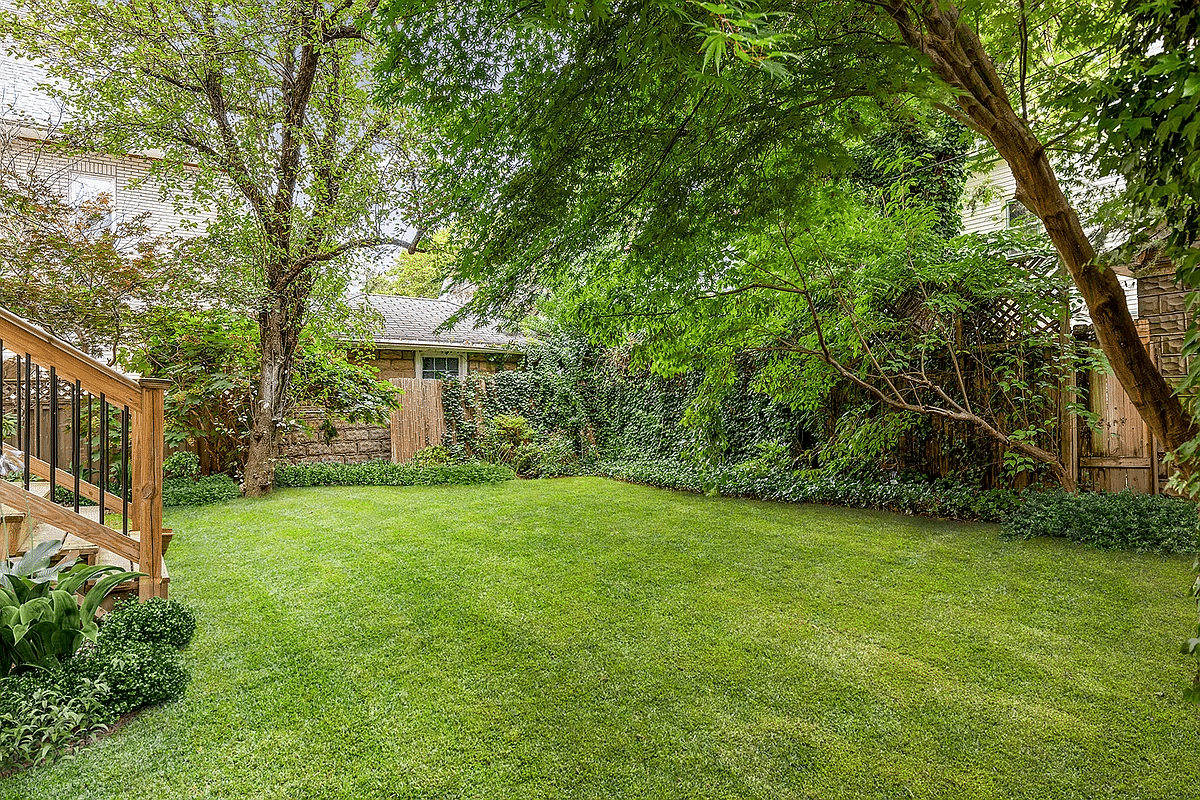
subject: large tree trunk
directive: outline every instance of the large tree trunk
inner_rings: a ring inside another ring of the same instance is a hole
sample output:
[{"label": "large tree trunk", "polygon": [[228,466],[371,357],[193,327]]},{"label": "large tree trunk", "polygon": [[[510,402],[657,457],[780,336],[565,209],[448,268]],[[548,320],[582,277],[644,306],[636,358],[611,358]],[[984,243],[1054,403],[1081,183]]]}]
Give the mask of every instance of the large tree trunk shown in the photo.
[{"label": "large tree trunk", "polygon": [[[1087,306],[1101,347],[1117,378],[1145,423],[1170,451],[1196,437],[1197,427],[1142,343],[1116,274],[1096,263],[1096,253],[1075,212],[1064,195],[1040,141],[1013,108],[997,72],[975,31],[960,21],[958,8],[929,0],[892,0],[889,11],[906,43],[931,60],[935,73],[959,92],[956,99],[959,110],[953,114],[988,139],[1007,162],[1018,184],[1018,198],[1040,219]],[[1179,466],[1189,475],[1195,468],[1185,464]]]},{"label": "large tree trunk", "polygon": [[288,391],[301,327],[304,302],[297,300],[298,291],[294,289],[286,295],[273,294],[259,314],[258,320],[260,332],[261,370],[245,471],[244,488],[246,496],[260,496],[268,493],[274,488],[274,469],[278,448],[279,425],[284,416]]}]

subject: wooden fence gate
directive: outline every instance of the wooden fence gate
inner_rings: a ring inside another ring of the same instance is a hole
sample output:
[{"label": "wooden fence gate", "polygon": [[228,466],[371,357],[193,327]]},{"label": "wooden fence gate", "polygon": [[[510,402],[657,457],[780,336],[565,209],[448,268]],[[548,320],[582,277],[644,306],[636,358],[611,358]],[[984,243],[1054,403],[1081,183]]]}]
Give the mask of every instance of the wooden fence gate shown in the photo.
[{"label": "wooden fence gate", "polygon": [[427,446],[441,444],[446,430],[445,419],[442,406],[443,381],[413,378],[401,378],[390,381],[404,391],[400,408],[392,412],[390,428],[392,462],[407,463],[415,452]]},{"label": "wooden fence gate", "polygon": [[[1093,370],[1088,376],[1088,408],[1099,417],[1099,426],[1091,431],[1086,425],[1080,425],[1080,444],[1079,475],[1081,487],[1101,491],[1118,492],[1128,488],[1139,493],[1161,493],[1165,475],[1160,443],[1151,433],[1115,376]],[[1151,355],[1157,359],[1156,349],[1150,344]]]}]

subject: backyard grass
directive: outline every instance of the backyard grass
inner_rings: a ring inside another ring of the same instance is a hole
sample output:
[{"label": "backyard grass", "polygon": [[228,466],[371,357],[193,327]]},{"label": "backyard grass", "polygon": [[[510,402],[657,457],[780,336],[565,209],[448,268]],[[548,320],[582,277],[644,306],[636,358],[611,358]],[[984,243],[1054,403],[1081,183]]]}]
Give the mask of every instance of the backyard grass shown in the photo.
[{"label": "backyard grass", "polygon": [[1194,798],[1200,783],[1200,711],[1178,700],[1191,675],[1177,648],[1190,620],[1188,559],[1098,552],[1055,540],[1004,542],[997,527],[941,522],[870,512],[684,495],[597,479],[565,479],[480,487],[295,489],[264,499],[170,512],[172,595],[197,610],[201,627],[187,655],[195,676],[185,700],[153,710],[72,760],[0,781],[0,798],[830,798]]}]

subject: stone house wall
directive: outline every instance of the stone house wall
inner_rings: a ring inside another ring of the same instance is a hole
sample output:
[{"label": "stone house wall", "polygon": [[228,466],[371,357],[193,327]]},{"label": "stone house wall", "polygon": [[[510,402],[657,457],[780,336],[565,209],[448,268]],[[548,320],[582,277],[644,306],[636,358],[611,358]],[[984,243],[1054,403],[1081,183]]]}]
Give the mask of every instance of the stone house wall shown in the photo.
[{"label": "stone house wall", "polygon": [[1154,343],[1159,354],[1164,375],[1171,379],[1181,378],[1186,372],[1185,359],[1180,355],[1188,325],[1187,290],[1176,283],[1173,266],[1156,264],[1137,278],[1139,320],[1146,328],[1149,340]]},{"label": "stone house wall", "polygon": [[[317,462],[358,463],[381,459],[386,460],[391,457],[391,447],[389,427],[340,421],[335,424],[339,435],[327,445],[320,434],[308,435],[301,431],[289,433],[284,437],[280,450],[280,459],[288,463]],[[313,422],[320,412],[313,412]]]}]

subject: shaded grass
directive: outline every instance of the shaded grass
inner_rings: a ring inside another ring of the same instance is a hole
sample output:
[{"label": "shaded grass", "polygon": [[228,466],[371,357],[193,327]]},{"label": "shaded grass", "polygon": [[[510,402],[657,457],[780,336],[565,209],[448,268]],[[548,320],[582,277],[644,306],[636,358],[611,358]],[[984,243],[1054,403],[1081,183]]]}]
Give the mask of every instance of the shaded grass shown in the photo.
[{"label": "shaded grass", "polygon": [[996,528],[842,509],[711,498],[582,478],[476,487],[284,490],[269,498],[171,512],[173,595],[197,609],[201,628],[189,653],[195,677],[186,699],[148,713],[78,758],[0,782],[2,797],[442,798],[873,797],[1063,798],[1192,796],[1200,764],[1200,713],[1177,699],[1190,676],[1176,649],[1189,621],[1186,559],[1097,552],[1059,541],[1005,542]]}]

